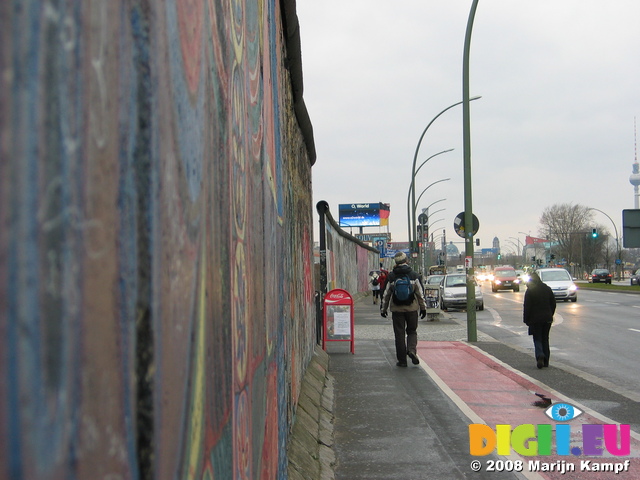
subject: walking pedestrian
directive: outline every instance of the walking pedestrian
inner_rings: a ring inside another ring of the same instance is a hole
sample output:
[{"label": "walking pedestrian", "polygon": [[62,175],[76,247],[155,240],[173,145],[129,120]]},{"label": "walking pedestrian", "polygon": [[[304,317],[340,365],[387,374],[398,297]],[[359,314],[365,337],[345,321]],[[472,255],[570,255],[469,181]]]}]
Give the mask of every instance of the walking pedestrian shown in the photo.
[{"label": "walking pedestrian", "polygon": [[380,288],[379,275],[377,271],[371,271],[370,276],[369,283],[371,287],[373,300],[373,305],[377,304],[377,300],[379,296],[380,292]]},{"label": "walking pedestrian", "polygon": [[381,308],[382,306],[382,300],[386,286],[387,283],[388,271],[384,269],[380,269],[379,280],[380,289],[379,294],[379,298],[381,299],[380,306]]},{"label": "walking pedestrian", "polygon": [[524,297],[523,312],[523,321],[528,327],[528,334],[532,335],[537,368],[540,369],[549,365],[550,350],[549,343],[549,336],[556,307],[556,301],[552,289],[542,281],[537,273],[532,271]]},{"label": "walking pedestrian", "polygon": [[386,318],[389,308],[392,314],[392,320],[395,339],[395,345],[397,360],[396,366],[407,367],[407,355],[411,358],[413,365],[419,364],[419,359],[417,355],[417,340],[418,312],[421,319],[426,317],[426,306],[422,288],[417,273],[408,265],[406,256],[403,252],[399,252],[394,256],[395,266],[388,276],[381,308],[381,316]]}]

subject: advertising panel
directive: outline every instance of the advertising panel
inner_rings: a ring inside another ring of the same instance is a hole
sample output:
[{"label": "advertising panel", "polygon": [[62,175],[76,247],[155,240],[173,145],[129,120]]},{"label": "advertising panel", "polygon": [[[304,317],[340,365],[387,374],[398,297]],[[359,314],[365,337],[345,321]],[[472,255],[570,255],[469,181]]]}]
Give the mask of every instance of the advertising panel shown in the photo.
[{"label": "advertising panel", "polygon": [[380,226],[380,205],[379,201],[374,203],[363,203],[339,204],[339,225],[342,227],[363,227]]}]

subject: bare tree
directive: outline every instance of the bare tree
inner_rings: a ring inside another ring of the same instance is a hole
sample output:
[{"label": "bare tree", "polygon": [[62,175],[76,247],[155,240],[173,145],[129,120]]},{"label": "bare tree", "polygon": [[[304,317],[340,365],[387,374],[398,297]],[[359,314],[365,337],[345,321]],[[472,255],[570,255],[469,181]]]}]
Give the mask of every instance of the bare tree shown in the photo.
[{"label": "bare tree", "polygon": [[[589,271],[602,261],[607,261],[603,256],[603,249],[607,242],[608,231],[603,227],[594,223],[593,211],[588,207],[577,204],[556,204],[545,209],[540,219],[540,235],[545,237],[554,243],[553,252],[557,257],[566,259],[568,264],[580,264],[583,271]],[[599,234],[597,238],[592,238],[591,233],[593,228],[597,228]]]},{"label": "bare tree", "polygon": [[540,219],[541,231],[541,235],[546,237],[551,241],[557,242],[557,254],[561,255],[569,261],[574,261],[578,259],[580,239],[576,233],[585,232],[593,217],[592,212],[586,207],[581,205],[565,204],[556,204],[548,207],[544,210]]}]

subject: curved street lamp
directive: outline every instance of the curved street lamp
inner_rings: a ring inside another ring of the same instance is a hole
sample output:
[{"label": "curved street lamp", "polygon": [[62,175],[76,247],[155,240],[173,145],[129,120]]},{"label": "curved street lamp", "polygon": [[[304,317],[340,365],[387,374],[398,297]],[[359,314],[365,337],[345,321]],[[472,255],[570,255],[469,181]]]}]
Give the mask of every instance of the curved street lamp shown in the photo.
[{"label": "curved street lamp", "polygon": [[[455,103],[444,109],[435,116],[424,129],[420,137],[417,145],[415,151],[412,166],[411,177],[411,185],[412,203],[415,204],[415,179],[417,158],[419,149],[421,145],[423,139],[426,133],[430,127],[435,121],[438,118],[447,111],[452,108],[465,102],[465,100]],[[410,219],[409,232],[415,231],[416,227],[415,218]],[[477,96],[466,100],[471,101],[481,98],[481,96]],[[411,234],[408,239],[411,243]]]},{"label": "curved street lamp", "polygon": [[454,150],[455,149],[451,148],[437,153],[433,155],[432,155],[422,162],[415,171],[414,177],[416,175],[417,175],[421,168],[432,158],[441,154],[450,152]]},{"label": "curved street lamp", "polygon": [[[408,233],[408,237],[407,239],[410,244],[410,249],[412,246],[412,240],[413,238],[411,233],[412,231],[412,226],[415,232],[415,217],[412,225],[412,205],[416,203],[415,202],[415,177],[418,172],[428,161],[437,156],[451,151],[454,149],[449,149],[437,153],[429,157],[424,161],[420,165],[412,174],[412,181],[408,192],[407,203],[407,213]],[[414,160],[414,169],[415,167],[415,158]],[[412,194],[413,196],[413,204],[412,203]]]},{"label": "curved street lamp", "polygon": [[[516,254],[518,257],[522,254],[519,253],[520,249],[519,248],[519,244],[517,244],[511,240],[507,239],[506,242],[508,242],[514,247],[509,246],[509,248],[511,248],[515,247]],[[512,238],[514,237],[510,237],[508,238]],[[517,269],[517,266],[516,267]]]},{"label": "curved street lamp", "polygon": [[446,200],[446,198],[442,198],[442,199],[437,200],[433,202],[422,211],[427,210],[428,213],[429,208],[437,203],[441,202]]},{"label": "curved street lamp", "polygon": [[417,232],[416,223],[416,216],[417,204],[421,198],[424,193],[432,186],[438,183],[450,180],[450,177],[445,179],[441,179],[437,181],[433,182],[429,185],[422,191],[418,197],[417,201],[412,203],[411,214],[411,218],[413,222],[414,228],[412,234],[409,238],[411,242],[415,245]]},{"label": "curved street lamp", "polygon": [[441,208],[443,209],[439,209],[431,213],[430,215],[432,215],[436,213],[438,213],[442,211],[446,210],[446,208]]},{"label": "curved street lamp", "polygon": [[511,239],[516,240],[518,249],[518,255],[521,256],[522,256],[523,252],[523,250],[520,246],[521,242],[520,241],[517,237],[508,237]]},{"label": "curved street lamp", "polygon": [[[423,264],[425,260],[427,260],[428,264],[429,265],[423,265],[423,271],[427,270],[428,266],[432,265],[431,264],[431,260],[432,254],[430,246],[427,249],[428,254],[428,258],[426,259],[424,254],[423,252],[422,259]],[[444,218],[440,218],[428,224],[426,228],[427,234],[427,243],[429,242],[428,233],[431,229],[432,226],[441,221],[444,221]],[[446,210],[447,209],[441,209],[432,213],[434,214],[438,212]],[[424,249],[424,244],[423,247]]]},{"label": "curved street lamp", "polygon": [[440,218],[429,224],[427,228],[429,229],[436,223],[442,221],[444,221],[444,218]]},{"label": "curved street lamp", "polygon": [[[615,234],[616,238],[616,242],[617,258],[621,260],[621,253],[619,244],[619,240],[617,228],[614,221],[612,220],[610,216],[601,210],[594,208],[590,207],[586,207],[589,209],[587,210],[593,210],[601,213],[607,217],[611,222],[614,227]],[[618,280],[620,280],[620,275],[619,270],[618,273]],[[618,269],[616,266],[616,270],[618,270]]]},{"label": "curved street lamp", "polygon": [[[439,220],[429,223],[426,224],[426,229],[423,229],[422,234],[424,239],[425,233],[428,241],[428,236],[432,225],[438,221],[441,221],[445,219],[439,219]],[[446,210],[446,208],[442,208],[431,213],[432,214],[427,214],[427,222],[428,222],[430,217],[435,214]]]}]

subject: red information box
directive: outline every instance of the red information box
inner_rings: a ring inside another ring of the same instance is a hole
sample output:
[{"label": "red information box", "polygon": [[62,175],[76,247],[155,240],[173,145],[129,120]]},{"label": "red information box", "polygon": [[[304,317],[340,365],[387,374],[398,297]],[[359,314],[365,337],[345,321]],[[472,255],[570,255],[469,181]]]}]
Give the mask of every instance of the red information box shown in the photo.
[{"label": "red information box", "polygon": [[328,292],[324,299],[323,318],[323,338],[322,347],[326,352],[326,342],[333,341],[343,342],[347,341],[350,342],[350,353],[355,354],[354,341],[354,319],[353,298],[346,290],[340,289],[335,289]]}]

